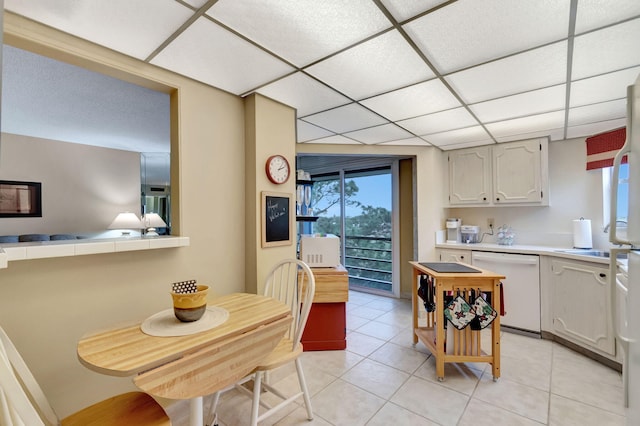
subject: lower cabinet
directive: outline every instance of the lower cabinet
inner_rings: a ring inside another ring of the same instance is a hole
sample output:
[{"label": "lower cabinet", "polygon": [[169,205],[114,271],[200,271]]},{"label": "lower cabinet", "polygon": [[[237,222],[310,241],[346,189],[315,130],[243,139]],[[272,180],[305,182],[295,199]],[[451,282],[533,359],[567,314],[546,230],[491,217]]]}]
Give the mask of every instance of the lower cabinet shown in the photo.
[{"label": "lower cabinet", "polygon": [[451,249],[438,249],[437,254],[440,262],[460,262],[464,263],[471,264],[471,250]]},{"label": "lower cabinet", "polygon": [[555,259],[551,261],[551,281],[550,290],[552,297],[552,325],[554,333],[589,349],[615,356],[615,340],[611,323],[610,306],[610,295],[608,275],[609,271],[608,267],[597,264],[591,264],[587,262]]}]

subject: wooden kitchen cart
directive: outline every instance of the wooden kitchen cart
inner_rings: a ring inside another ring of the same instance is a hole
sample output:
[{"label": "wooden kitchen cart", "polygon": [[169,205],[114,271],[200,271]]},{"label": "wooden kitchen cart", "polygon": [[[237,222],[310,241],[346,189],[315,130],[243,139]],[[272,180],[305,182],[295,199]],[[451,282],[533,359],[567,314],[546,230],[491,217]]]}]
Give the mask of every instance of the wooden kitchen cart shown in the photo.
[{"label": "wooden kitchen cart", "polygon": [[[486,362],[491,364],[494,381],[500,377],[500,281],[506,277],[474,266],[471,267],[480,272],[438,272],[415,261],[410,261],[413,268],[412,302],[413,320],[413,345],[417,343],[419,339],[431,352],[436,360],[436,374],[439,381],[444,381],[444,366],[446,362]],[[498,314],[491,324],[491,353],[487,354],[481,350],[482,331],[471,330],[469,326],[461,330],[457,330],[452,324],[447,327],[453,330],[453,341],[446,342],[450,350],[445,351],[446,332],[444,326],[444,295],[448,292],[467,294],[470,290],[479,290],[483,293],[491,294],[491,303],[494,309]],[[435,310],[431,312],[426,312],[426,326],[419,324],[419,302],[422,302],[417,293],[420,275],[428,275],[434,280],[435,294]],[[460,263],[460,265],[471,266]]]}]

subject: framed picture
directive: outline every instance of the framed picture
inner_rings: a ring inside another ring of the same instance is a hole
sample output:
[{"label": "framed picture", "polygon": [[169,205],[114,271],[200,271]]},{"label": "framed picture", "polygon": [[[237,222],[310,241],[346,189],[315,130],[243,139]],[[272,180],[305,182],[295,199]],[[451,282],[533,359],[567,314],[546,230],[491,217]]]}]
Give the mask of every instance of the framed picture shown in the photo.
[{"label": "framed picture", "polygon": [[17,217],[42,217],[41,190],[41,183],[37,182],[0,181],[0,218]]},{"label": "framed picture", "polygon": [[262,248],[288,245],[292,244],[291,216],[293,209],[293,199],[291,194],[270,192],[262,191],[261,213],[262,221]]}]

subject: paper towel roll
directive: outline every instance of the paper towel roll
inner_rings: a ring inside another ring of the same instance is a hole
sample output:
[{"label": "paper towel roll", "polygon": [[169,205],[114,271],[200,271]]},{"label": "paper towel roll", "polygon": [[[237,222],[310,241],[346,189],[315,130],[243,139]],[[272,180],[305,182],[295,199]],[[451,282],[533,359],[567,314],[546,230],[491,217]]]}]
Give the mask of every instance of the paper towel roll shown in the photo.
[{"label": "paper towel roll", "polygon": [[592,249],[592,241],[591,222],[590,220],[581,218],[577,220],[573,220],[573,226],[574,248]]}]

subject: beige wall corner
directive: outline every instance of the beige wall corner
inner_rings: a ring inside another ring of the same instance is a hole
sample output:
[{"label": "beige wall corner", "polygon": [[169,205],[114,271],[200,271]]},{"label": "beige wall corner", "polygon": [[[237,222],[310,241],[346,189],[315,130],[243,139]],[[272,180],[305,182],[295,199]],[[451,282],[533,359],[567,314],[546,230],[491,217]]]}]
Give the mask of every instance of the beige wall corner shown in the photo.
[{"label": "beige wall corner", "polygon": [[[283,259],[296,257],[296,233],[295,210],[290,212],[290,223],[289,227],[292,243],[287,245],[263,248],[261,231],[263,210],[261,204],[263,191],[282,193],[295,198],[295,149],[296,132],[295,128],[296,110],[258,94],[254,94],[245,98],[245,167],[246,171],[245,190],[246,227],[245,244],[245,263],[246,279],[245,290],[248,292],[262,294],[265,276],[276,262]],[[285,156],[290,165],[291,175],[284,184],[277,185],[268,180],[265,171],[265,164],[269,156],[279,154]]]}]

